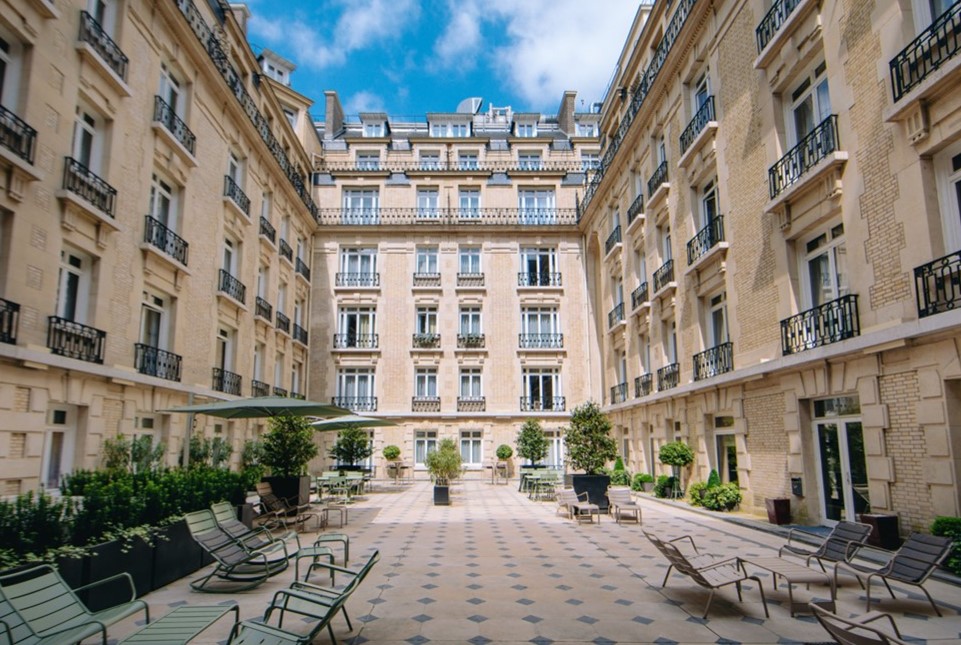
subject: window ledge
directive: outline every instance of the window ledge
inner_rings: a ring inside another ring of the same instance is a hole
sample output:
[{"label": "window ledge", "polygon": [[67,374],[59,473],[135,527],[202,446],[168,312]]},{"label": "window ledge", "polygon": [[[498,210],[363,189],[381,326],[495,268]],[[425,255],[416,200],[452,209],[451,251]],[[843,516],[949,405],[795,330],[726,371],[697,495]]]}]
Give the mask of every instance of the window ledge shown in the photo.
[{"label": "window ledge", "polygon": [[244,212],[231,197],[224,195],[222,198],[225,205],[237,215],[239,216],[244,223],[249,224],[251,221],[249,214]]},{"label": "window ledge", "polygon": [[182,264],[171,256],[165,253],[160,249],[153,245],[145,242],[140,242],[139,247],[144,254],[152,256],[176,271],[190,277],[191,273],[186,265]]},{"label": "window ledge", "polygon": [[22,202],[27,182],[40,181],[45,180],[45,174],[6,148],[0,145],[0,167],[9,166],[11,172],[2,174],[7,175],[4,181],[0,182],[3,188],[12,200],[18,202]]},{"label": "window ledge", "polygon": [[662,200],[666,199],[671,183],[665,182],[658,185],[654,192],[649,197],[646,207],[647,212],[655,210]]},{"label": "window ledge", "polygon": [[608,333],[612,335],[619,332],[623,332],[627,326],[627,322],[626,318],[620,320],[613,325],[608,328]]},{"label": "window ledge", "polygon": [[114,231],[119,231],[123,230],[116,220],[105,212],[88,201],[74,193],[64,189],[55,192],[55,196],[64,204],[64,217],[63,224],[68,228],[74,228],[70,224],[70,218],[67,213],[75,210],[79,211],[98,224],[102,224]]},{"label": "window ledge", "polygon": [[657,291],[653,295],[654,298],[660,300],[671,296],[675,293],[677,286],[677,281],[670,281],[663,286]]},{"label": "window ledge", "polygon": [[35,7],[40,16],[46,19],[59,19],[60,15],[59,11],[55,6],[53,0],[32,0],[31,4]]},{"label": "window ledge", "polygon": [[121,97],[131,97],[132,93],[128,84],[112,69],[107,65],[96,51],[87,43],[81,41],[77,41],[76,48],[82,57],[91,64],[91,65],[108,83]]},{"label": "window ledge", "polygon": [[618,242],[613,245],[610,251],[606,253],[604,259],[605,263],[613,261],[618,262],[620,258],[623,247],[623,242]]},{"label": "window ledge", "polygon": [[[958,85],[961,81],[961,54],[957,54],[939,68],[931,73],[919,84],[902,97],[899,101],[885,109],[882,114],[882,118],[887,122],[905,121],[907,125],[914,113],[927,110],[927,105],[952,92],[956,92]],[[912,130],[923,130],[923,133],[908,132],[908,136],[913,144],[927,136],[929,124],[925,113],[923,123]]]},{"label": "window ledge", "polygon": [[646,220],[646,214],[643,212],[637,214],[634,218],[628,225],[626,231],[628,235],[632,235],[638,231],[639,229],[643,229],[643,226]]},{"label": "window ledge", "polygon": [[380,347],[371,348],[351,347],[336,347],[329,350],[332,354],[355,355],[378,355],[382,352]]},{"label": "window ledge", "polygon": [[170,132],[160,121],[152,121],[151,126],[155,133],[169,145],[177,154],[182,160],[186,164],[191,168],[197,167],[197,161],[195,156],[175,137]]},{"label": "window ledge", "polygon": [[685,276],[694,272],[703,270],[716,261],[721,261],[725,258],[729,247],[729,243],[725,241],[719,241],[685,269]]},{"label": "window ledge", "polygon": [[794,35],[803,21],[819,4],[819,0],[802,0],[781,26],[755,60],[753,65],[756,70],[766,70],[772,63],[787,43]]},{"label": "window ledge", "polygon": [[[836,151],[828,155],[800,177],[797,181],[787,187],[776,197],[768,202],[764,208],[764,212],[775,213],[783,212],[788,205],[796,201],[807,192],[820,185],[820,181],[836,170],[839,176],[848,159],[848,153],[844,151]],[[840,181],[838,186],[835,192],[840,193]]]},{"label": "window ledge", "polygon": [[[715,142],[716,132],[718,128],[718,122],[713,120],[707,123],[688,148],[681,156],[678,161],[678,167],[685,170],[699,155],[704,156],[713,157],[715,150]],[[703,148],[707,148],[702,155],[700,154]]]},{"label": "window ledge", "polygon": [[226,293],[222,291],[218,291],[216,295],[219,302],[229,303],[238,309],[245,312],[249,311],[249,308],[243,303],[235,299]]}]

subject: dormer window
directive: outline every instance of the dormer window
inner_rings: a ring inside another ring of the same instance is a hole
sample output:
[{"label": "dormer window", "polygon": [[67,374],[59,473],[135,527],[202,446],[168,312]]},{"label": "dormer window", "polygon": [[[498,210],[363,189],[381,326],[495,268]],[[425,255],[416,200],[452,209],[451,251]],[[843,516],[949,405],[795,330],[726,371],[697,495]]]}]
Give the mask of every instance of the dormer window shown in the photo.
[{"label": "dormer window", "polygon": [[384,124],[379,122],[377,123],[363,123],[363,136],[366,138],[379,138],[384,136]]},{"label": "dormer window", "polygon": [[436,123],[431,123],[430,131],[431,137],[442,137],[465,138],[470,136],[470,125],[467,123]]},{"label": "dormer window", "polygon": [[584,122],[578,122],[576,125],[576,136],[587,137],[594,137],[598,136],[598,124],[593,122],[586,123]]},{"label": "dormer window", "polygon": [[519,123],[515,125],[515,132],[517,137],[530,138],[535,137],[537,133],[536,124],[532,123]]},{"label": "dormer window", "polygon": [[376,151],[370,151],[366,152],[357,152],[357,170],[379,170],[380,166],[380,153]]}]

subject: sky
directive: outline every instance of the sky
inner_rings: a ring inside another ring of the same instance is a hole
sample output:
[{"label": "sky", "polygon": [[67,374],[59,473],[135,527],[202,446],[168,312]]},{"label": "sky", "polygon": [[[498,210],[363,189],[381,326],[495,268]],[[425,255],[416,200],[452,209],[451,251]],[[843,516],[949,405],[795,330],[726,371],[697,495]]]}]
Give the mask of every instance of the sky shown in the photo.
[{"label": "sky", "polygon": [[516,111],[556,115],[564,90],[577,91],[577,111],[588,111],[592,102],[602,101],[639,3],[635,0],[312,0],[247,0],[252,13],[247,34],[255,53],[267,47],[298,65],[291,82],[294,89],[315,101],[310,113],[319,120],[324,117],[324,90],[336,90],[347,116],[374,110],[423,120],[427,112],[454,112],[462,99],[482,96],[484,111],[491,104],[498,107],[511,106]]}]

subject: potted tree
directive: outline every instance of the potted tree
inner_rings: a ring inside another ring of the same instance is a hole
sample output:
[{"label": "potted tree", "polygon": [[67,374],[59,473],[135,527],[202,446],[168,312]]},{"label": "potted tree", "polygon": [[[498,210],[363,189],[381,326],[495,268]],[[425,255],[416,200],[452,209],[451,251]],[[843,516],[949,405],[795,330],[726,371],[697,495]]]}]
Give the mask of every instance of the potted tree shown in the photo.
[{"label": "potted tree", "polygon": [[589,401],[573,410],[570,424],[565,430],[565,443],[567,450],[567,459],[573,468],[584,471],[583,474],[575,474],[572,479],[574,490],[579,493],[587,492],[589,501],[606,510],[608,502],[606,492],[611,478],[603,473],[604,466],[618,456],[615,439],[611,435],[611,423],[595,402]]},{"label": "potted tree", "polygon": [[401,453],[400,447],[391,444],[384,447],[382,451],[382,455],[387,462],[387,472],[389,477],[396,481],[398,478],[400,471],[400,465],[399,460]]},{"label": "potted tree", "polygon": [[437,449],[428,453],[425,459],[425,464],[434,482],[434,505],[450,505],[449,489],[451,481],[460,474],[462,463],[462,458],[453,439],[445,438],[438,443]]},{"label": "potted tree", "polygon": [[329,456],[335,459],[339,470],[359,470],[358,464],[368,458],[374,451],[367,431],[358,427],[348,427],[339,431],[337,439],[329,452]]},{"label": "potted tree", "polygon": [[529,464],[532,466],[543,460],[547,455],[549,447],[549,443],[538,420],[532,418],[525,421],[517,437],[516,443],[518,456],[528,460]]},{"label": "potted tree", "polygon": [[263,450],[262,463],[271,473],[262,480],[271,484],[273,491],[278,497],[296,500],[298,504],[309,504],[310,480],[307,469],[308,464],[318,453],[318,448],[314,441],[314,430],[307,418],[301,416],[283,415],[269,418],[269,430],[263,437]]},{"label": "potted tree", "polygon": [[659,454],[659,462],[672,466],[673,487],[670,495],[674,498],[680,497],[682,493],[680,486],[680,480],[681,468],[690,465],[694,460],[694,453],[690,446],[684,442],[679,440],[668,443],[661,447]]},{"label": "potted tree", "polygon": [[510,476],[510,460],[513,455],[513,450],[508,444],[501,444],[496,450],[496,456],[498,460],[495,466],[494,476],[503,476],[506,482]]}]

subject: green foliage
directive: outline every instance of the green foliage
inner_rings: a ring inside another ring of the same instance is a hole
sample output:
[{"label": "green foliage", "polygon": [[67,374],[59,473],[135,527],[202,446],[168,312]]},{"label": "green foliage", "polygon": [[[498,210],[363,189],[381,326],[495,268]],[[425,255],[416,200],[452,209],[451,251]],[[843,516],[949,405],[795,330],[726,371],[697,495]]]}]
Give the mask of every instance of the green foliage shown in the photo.
[{"label": "green foliage", "polygon": [[690,504],[693,506],[704,506],[703,499],[703,495],[709,488],[709,484],[705,482],[698,482],[688,483],[687,492]]},{"label": "green foliage", "polygon": [[718,473],[715,469],[711,469],[710,473],[706,484],[707,488],[713,488],[720,485],[721,481]]},{"label": "green foliage", "polygon": [[501,460],[505,460],[510,459],[513,455],[513,449],[509,445],[505,444],[501,444],[496,450],[496,454],[497,458]]},{"label": "green foliage", "polygon": [[386,445],[383,450],[382,453],[385,459],[392,461],[396,460],[400,457],[401,451],[399,447],[395,445]]},{"label": "green foliage", "polygon": [[671,476],[661,475],[656,479],[653,490],[655,496],[659,498],[666,498],[671,497],[675,484],[675,478]]},{"label": "green foliage", "polygon": [[220,436],[214,436],[210,441],[209,456],[209,465],[215,468],[229,467],[229,459],[233,449],[227,440]]},{"label": "green foliage", "polygon": [[425,464],[436,484],[447,485],[460,474],[462,463],[462,457],[453,439],[445,438],[440,440],[437,449],[428,453],[425,459]]},{"label": "green foliage", "polygon": [[682,441],[673,441],[662,446],[659,452],[659,461],[664,464],[674,466],[682,467],[691,464],[694,460],[694,455],[693,451],[689,445]]},{"label": "green foliage", "polygon": [[263,437],[264,450],[263,463],[274,476],[299,476],[307,473],[307,465],[318,453],[318,448],[314,442],[314,431],[306,417],[282,415],[269,418],[269,430]]},{"label": "green foliage", "polygon": [[245,470],[254,467],[263,466],[264,450],[263,442],[256,440],[248,439],[245,442],[241,452],[240,463],[241,470]]},{"label": "green foliage", "polygon": [[373,447],[369,436],[366,430],[361,428],[352,427],[340,430],[336,441],[330,450],[329,455],[336,460],[338,464],[354,465],[368,458],[373,452]]},{"label": "green foliage", "polygon": [[103,440],[101,449],[102,453],[102,464],[105,469],[111,471],[125,471],[129,469],[131,460],[131,448],[130,443],[124,435],[120,434],[115,437],[109,437]]},{"label": "green foliage", "polygon": [[726,483],[704,489],[701,495],[701,505],[710,510],[719,511],[729,511],[738,506],[742,499],[742,495],[738,486],[736,483]]},{"label": "green foliage", "polygon": [[945,516],[937,516],[931,526],[931,531],[932,535],[949,537],[953,538],[955,543],[951,552],[944,562],[943,566],[955,575],[961,575],[961,518]]},{"label": "green foliage", "polygon": [[610,481],[610,485],[615,486],[630,486],[632,482],[631,475],[629,471],[622,469],[619,470],[615,468],[609,473]]},{"label": "green foliage", "polygon": [[594,401],[588,401],[572,411],[570,424],[565,430],[565,442],[569,463],[576,469],[582,470],[587,474],[599,474],[606,464],[617,457],[616,441],[611,434],[612,425]]},{"label": "green foliage", "polygon": [[0,568],[12,567],[24,560],[28,554],[42,554],[48,551],[62,547],[68,543],[76,511],[76,505],[71,498],[52,498],[42,490],[36,494],[30,490],[11,500],[0,501],[0,546]]},{"label": "green foliage", "polygon": [[519,457],[529,460],[529,463],[534,464],[540,462],[547,456],[549,448],[549,443],[544,433],[540,423],[537,419],[530,418],[525,421],[516,439],[517,451]]},{"label": "green foliage", "polygon": [[165,456],[166,447],[164,443],[160,442],[154,445],[152,436],[144,434],[136,437],[131,441],[130,448],[130,454],[131,466],[134,472],[141,472],[153,470],[162,467]]},{"label": "green foliage", "polygon": [[615,460],[614,466],[613,467],[613,471],[624,471],[625,469],[624,463],[622,457],[618,456]]},{"label": "green foliage", "polygon": [[651,483],[655,481],[653,476],[647,473],[635,473],[631,482],[631,488],[635,491],[643,491],[645,483]]}]

